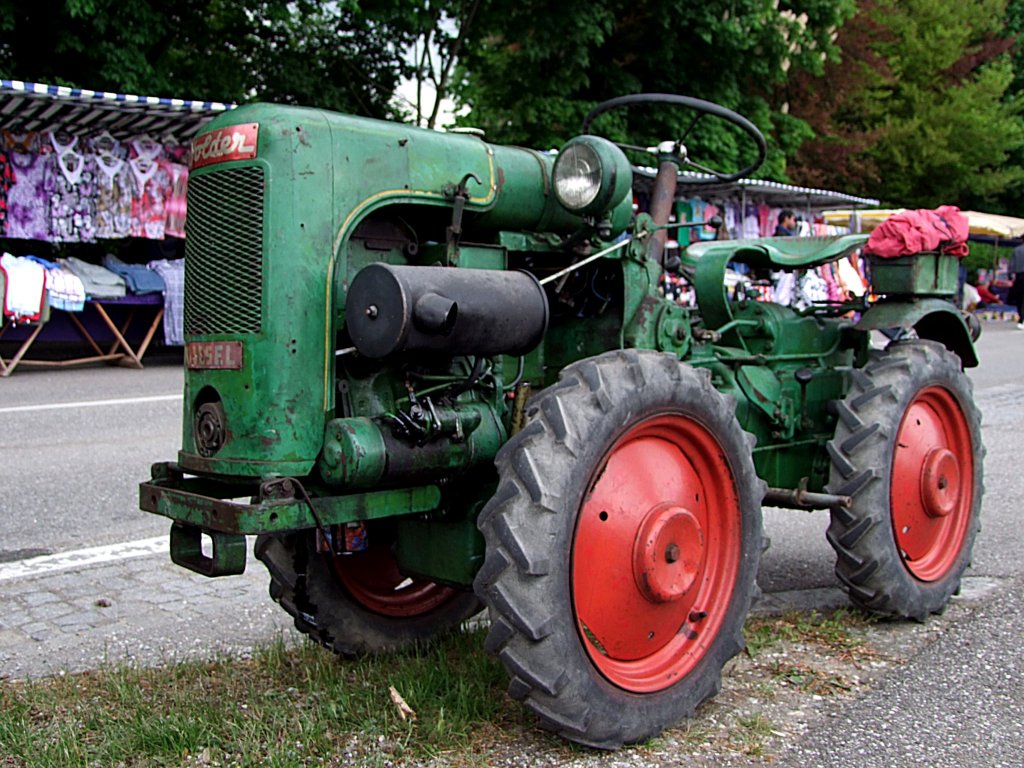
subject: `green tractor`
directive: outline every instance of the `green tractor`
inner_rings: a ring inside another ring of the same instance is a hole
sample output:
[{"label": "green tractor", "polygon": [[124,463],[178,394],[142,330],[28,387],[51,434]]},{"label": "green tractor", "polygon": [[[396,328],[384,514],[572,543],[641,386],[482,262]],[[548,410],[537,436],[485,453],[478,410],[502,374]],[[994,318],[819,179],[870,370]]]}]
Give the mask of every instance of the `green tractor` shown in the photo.
[{"label": "green tractor", "polygon": [[[761,505],[832,510],[828,539],[838,553],[836,571],[854,604],[881,614],[922,620],[946,606],[970,560],[983,493],[979,416],[963,368],[977,365],[971,328],[949,299],[956,287],[956,258],[933,252],[874,264],[872,301],[817,304],[798,310],[725,289],[727,264],[796,273],[847,257],[866,237],[701,241],[678,255],[665,247],[680,170],[692,164],[715,182],[747,176],[764,160],[765,140],[746,118],[707,101],[665,94],[639,94],[601,103],[557,154],[489,144],[481,138],[287,106],[249,105],[217,117],[193,142],[188,208],[185,292],[186,365],[183,442],[176,462],[157,464],[139,492],[142,509],[171,518],[172,561],[210,577],[243,572],[248,534],[270,575],[270,594],[307,635],[345,657],[400,649],[453,630],[486,606],[490,627],[486,645],[509,671],[509,692],[566,739],[605,749],[646,739],[681,719],[719,690],[722,666],[739,651],[763,548]],[[633,214],[633,168],[622,146],[588,131],[595,117],[646,103],[730,123],[751,142],[754,164],[727,174],[688,159],[684,138],[649,148],[657,167],[649,212]],[[697,294],[696,308],[667,299],[660,286],[666,269],[682,274]],[[896,328],[902,339],[874,351],[871,331]]]}]

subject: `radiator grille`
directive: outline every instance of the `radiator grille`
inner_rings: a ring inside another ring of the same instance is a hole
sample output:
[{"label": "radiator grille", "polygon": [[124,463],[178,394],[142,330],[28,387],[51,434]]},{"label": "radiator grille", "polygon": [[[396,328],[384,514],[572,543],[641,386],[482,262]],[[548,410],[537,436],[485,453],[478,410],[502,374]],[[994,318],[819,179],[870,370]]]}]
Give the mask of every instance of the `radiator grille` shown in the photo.
[{"label": "radiator grille", "polygon": [[187,335],[259,333],[262,321],[263,259],[264,175],[261,166],[228,169],[195,176],[189,179],[187,199],[184,312],[184,328]]}]

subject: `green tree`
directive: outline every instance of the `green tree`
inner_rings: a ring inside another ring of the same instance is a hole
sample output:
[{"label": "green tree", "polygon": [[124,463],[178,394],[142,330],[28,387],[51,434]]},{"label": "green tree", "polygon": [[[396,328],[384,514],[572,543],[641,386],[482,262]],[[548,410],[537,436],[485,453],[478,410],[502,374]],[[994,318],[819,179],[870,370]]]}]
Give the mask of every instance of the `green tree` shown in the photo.
[{"label": "green tree", "polygon": [[[644,91],[682,93],[718,102],[752,118],[770,137],[772,149],[763,175],[784,178],[786,157],[810,134],[804,122],[786,114],[775,98],[775,88],[798,70],[820,71],[824,60],[835,53],[831,34],[853,10],[852,0],[802,0],[781,4],[776,0],[710,0],[697,4],[666,0],[567,0],[557,5],[533,0],[511,4],[485,0],[477,14],[476,31],[464,45],[456,91],[459,102],[471,110],[465,122],[484,128],[491,139],[544,147],[556,146],[579,130],[580,121],[595,103],[613,96]],[[690,118],[661,108],[602,118],[601,130],[631,143],[646,144],[676,136]],[[690,143],[695,157],[716,167],[736,166],[743,160],[744,142],[712,121],[701,121]]]},{"label": "green tree", "polygon": [[1013,41],[1001,27],[1007,0],[979,0],[973,3],[951,3],[944,0],[873,0],[861,3],[859,14],[840,31],[838,42],[844,52],[842,62],[829,65],[821,78],[803,78],[794,90],[792,114],[805,117],[818,135],[800,150],[793,165],[793,177],[800,182],[822,184],[880,197],[892,204],[919,208],[954,202],[964,207],[986,206],[1024,180],[1024,170],[1011,158],[1024,144],[1021,99],[1009,91],[1015,73],[1006,52]]},{"label": "green tree", "polygon": [[259,99],[311,105],[380,117],[401,117],[405,112],[395,106],[394,95],[401,78],[412,71],[401,55],[418,33],[400,0],[379,0],[361,5],[353,0],[325,3],[308,0],[179,0],[174,3],[138,0],[128,5],[111,0],[0,0],[0,73],[3,77],[104,90],[238,102]]}]

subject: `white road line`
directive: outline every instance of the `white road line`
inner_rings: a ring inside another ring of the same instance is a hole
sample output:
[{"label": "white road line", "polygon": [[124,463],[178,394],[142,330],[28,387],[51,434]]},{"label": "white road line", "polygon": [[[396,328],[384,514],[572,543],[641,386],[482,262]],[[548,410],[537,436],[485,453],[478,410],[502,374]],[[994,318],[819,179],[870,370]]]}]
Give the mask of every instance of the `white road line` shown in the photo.
[{"label": "white road line", "polygon": [[93,401],[85,401],[16,406],[0,408],[0,413],[27,412],[60,409],[126,405],[142,403],[169,401],[180,401],[182,397],[181,393],[172,395],[163,395]]},{"label": "white road line", "polygon": [[60,571],[74,569],[122,560],[169,553],[169,537],[165,535],[153,538],[96,547],[36,557],[14,562],[0,564],[0,582],[21,578],[39,576]]}]

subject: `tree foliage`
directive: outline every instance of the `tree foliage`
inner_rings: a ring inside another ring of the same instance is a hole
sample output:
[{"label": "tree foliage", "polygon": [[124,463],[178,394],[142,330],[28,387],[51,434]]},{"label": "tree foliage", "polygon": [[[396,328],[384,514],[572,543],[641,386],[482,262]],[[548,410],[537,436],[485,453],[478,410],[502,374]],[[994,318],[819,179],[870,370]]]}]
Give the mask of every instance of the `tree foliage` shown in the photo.
[{"label": "tree foliage", "polygon": [[[900,205],[927,206],[948,202],[1017,213],[1024,200],[1024,46],[1013,45],[1024,31],[1024,0],[733,0],[565,0],[557,4],[526,0],[514,4],[492,0],[235,0],[136,0],[128,6],[111,0],[0,0],[0,76],[106,90],[226,101],[271,100],[436,125],[440,108],[429,92],[453,96],[467,115],[461,121],[484,129],[491,140],[545,148],[557,146],[578,131],[583,118],[596,103],[614,96],[645,91],[679,93],[716,101],[751,118],[768,136],[770,151],[762,176],[879,197]],[[593,128],[617,140],[645,146],[684,134],[692,116],[663,106],[607,114]],[[718,121],[703,119],[686,139],[694,159],[725,171],[747,163],[752,146]],[[417,86],[408,101],[399,96],[400,83],[410,78]]]},{"label": "tree foliage", "polygon": [[871,0],[860,4],[860,12],[840,31],[838,42],[843,52],[842,61],[828,65],[822,78],[799,78],[790,89],[793,114],[805,116],[817,136],[798,151],[791,171],[796,180],[880,197],[892,203],[910,207],[957,203],[965,207],[983,206],[1024,180],[1024,171],[1008,159],[1024,145],[1021,99],[1011,93],[1014,70],[1006,53],[1013,41],[1001,27],[1007,0],[979,0],[973,3],[951,3],[944,0]]},{"label": "tree foliage", "polygon": [[[667,0],[570,0],[557,4],[528,0],[513,4],[484,0],[477,16],[477,32],[466,44],[460,66],[461,77],[456,90],[458,100],[471,110],[467,122],[483,128],[493,139],[543,147],[556,146],[577,131],[583,118],[597,102],[618,95],[640,92],[680,93],[715,101],[749,116],[775,141],[764,174],[778,178],[785,173],[785,156],[809,135],[805,124],[784,114],[771,102],[772,89],[797,70],[820,71],[823,59],[835,54],[831,33],[853,10],[852,0],[797,0],[780,7],[778,0],[711,0],[698,4]],[[602,132],[637,145],[675,137],[690,117],[662,109],[611,116],[600,125]],[[693,134],[693,154],[714,165],[737,167],[744,159],[745,143],[713,121],[702,121]]]},{"label": "tree foliage", "polygon": [[396,87],[410,69],[401,56],[415,34],[400,0],[359,5],[353,0],[328,3],[305,0],[178,0],[174,3],[137,0],[128,5],[112,0],[0,0],[0,24],[4,42],[0,44],[0,72],[5,77],[105,90],[237,102],[260,99],[310,105],[380,117],[403,117],[393,103]]}]

